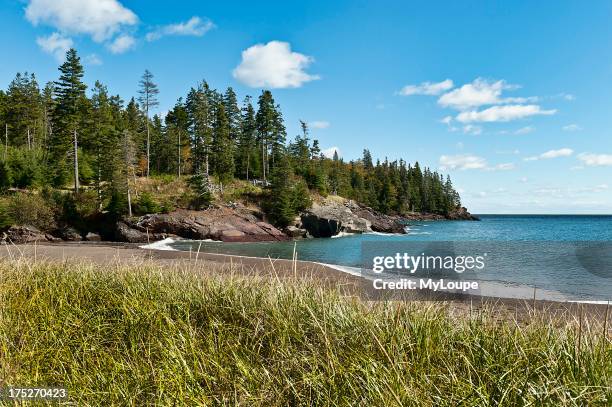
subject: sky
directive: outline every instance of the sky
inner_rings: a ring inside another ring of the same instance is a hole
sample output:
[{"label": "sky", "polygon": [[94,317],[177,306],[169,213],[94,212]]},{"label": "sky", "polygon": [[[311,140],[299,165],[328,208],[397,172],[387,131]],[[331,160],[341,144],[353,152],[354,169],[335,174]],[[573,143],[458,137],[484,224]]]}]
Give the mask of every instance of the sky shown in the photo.
[{"label": "sky", "polygon": [[612,213],[612,51],[612,3],[608,1],[455,1],[287,1],[243,2],[92,0],[0,0],[0,85],[4,90],[18,71],[35,72],[40,83],[55,79],[66,48],[76,47],[85,65],[85,81],[91,86],[98,79],[126,100],[136,95],[141,74],[149,68],[160,89],[159,113],[164,113],[202,79],[220,90],[232,85],[241,99],[248,94],[257,97],[264,88],[272,90],[286,121],[289,139],[298,134],[299,119],[310,123],[311,134],[329,154],[336,148],[345,161],[361,157],[364,147],[381,160],[404,158],[450,175],[467,208],[474,213]]}]

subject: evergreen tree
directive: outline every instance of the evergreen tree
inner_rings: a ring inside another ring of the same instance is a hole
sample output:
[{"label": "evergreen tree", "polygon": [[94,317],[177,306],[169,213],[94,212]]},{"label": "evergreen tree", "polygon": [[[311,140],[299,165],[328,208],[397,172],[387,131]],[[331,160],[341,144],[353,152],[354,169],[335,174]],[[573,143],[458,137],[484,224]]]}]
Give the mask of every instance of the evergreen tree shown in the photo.
[{"label": "evergreen tree", "polygon": [[256,134],[257,130],[255,116],[255,112],[251,102],[251,98],[247,96],[244,101],[242,110],[241,121],[241,129],[236,158],[236,169],[239,176],[249,179],[260,175],[260,169],[256,146],[257,140]]},{"label": "evergreen tree", "polygon": [[145,117],[147,139],[146,140],[146,176],[149,177],[150,173],[150,147],[151,143],[150,136],[150,132],[149,115],[150,109],[158,105],[157,95],[159,94],[159,90],[157,86],[153,81],[153,74],[148,70],[145,71],[139,83],[139,102],[143,109]]},{"label": "evergreen tree", "polygon": [[78,135],[80,120],[80,106],[85,98],[86,85],[82,81],[84,71],[76,50],[71,48],[66,54],[66,61],[58,68],[61,74],[59,80],[55,82],[56,103],[53,118],[53,126],[55,130],[52,137],[50,148],[52,168],[51,173],[55,186],[61,186],[69,179],[67,158],[72,158],[74,187],[75,192],[79,191],[78,146]]},{"label": "evergreen tree", "polygon": [[226,115],[224,105],[219,103],[216,109],[216,115],[214,131],[213,130],[214,173],[222,184],[228,183],[233,179],[234,171],[234,167],[232,141],[230,137],[230,127],[228,119]]}]

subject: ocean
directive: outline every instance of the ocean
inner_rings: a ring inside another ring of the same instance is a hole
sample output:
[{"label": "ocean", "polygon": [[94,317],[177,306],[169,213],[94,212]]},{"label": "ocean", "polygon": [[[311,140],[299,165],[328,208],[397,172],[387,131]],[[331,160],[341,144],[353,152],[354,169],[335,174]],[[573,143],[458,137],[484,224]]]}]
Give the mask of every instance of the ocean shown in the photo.
[{"label": "ocean", "polygon": [[[348,273],[361,274],[368,260],[363,258],[365,252],[371,253],[374,248],[386,248],[393,251],[410,251],[443,247],[454,252],[465,254],[470,250],[474,252],[486,252],[490,261],[487,267],[476,274],[455,276],[465,279],[472,278],[479,281],[481,288],[478,294],[514,298],[533,298],[534,288],[538,299],[604,302],[612,299],[612,215],[480,215],[481,221],[444,221],[410,222],[405,235],[392,235],[375,233],[358,235],[345,235],[327,239],[306,239],[295,243],[298,259],[328,264]],[[155,244],[156,248],[175,250],[211,252],[255,257],[292,259],[295,242],[235,243],[226,243],[209,241],[168,240]]]}]

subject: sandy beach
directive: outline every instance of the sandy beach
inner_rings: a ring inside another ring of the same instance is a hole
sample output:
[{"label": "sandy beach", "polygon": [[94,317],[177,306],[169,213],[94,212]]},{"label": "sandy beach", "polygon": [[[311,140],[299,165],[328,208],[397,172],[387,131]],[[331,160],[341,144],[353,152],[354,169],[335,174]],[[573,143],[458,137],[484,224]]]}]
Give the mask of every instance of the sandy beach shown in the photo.
[{"label": "sandy beach", "polygon": [[[218,254],[145,249],[135,244],[110,243],[79,243],[8,245],[0,246],[0,260],[13,260],[23,258],[40,261],[81,263],[86,262],[103,265],[111,264],[130,265],[144,264],[149,262],[171,269],[177,267],[186,267],[204,276],[230,273],[236,276],[281,279],[313,279],[327,286],[340,286],[348,296],[360,296],[367,300],[378,299],[377,293],[372,293],[370,282],[360,277],[346,273],[327,265],[306,261],[297,261]],[[406,300],[424,302],[431,301],[444,303],[451,312],[463,315],[474,315],[483,310],[493,311],[498,315],[500,320],[511,320],[527,324],[536,314],[543,315],[551,321],[572,319],[579,320],[581,315],[590,320],[603,320],[609,312],[609,307],[605,304],[597,304],[518,299],[426,292],[418,295],[413,295]]]}]

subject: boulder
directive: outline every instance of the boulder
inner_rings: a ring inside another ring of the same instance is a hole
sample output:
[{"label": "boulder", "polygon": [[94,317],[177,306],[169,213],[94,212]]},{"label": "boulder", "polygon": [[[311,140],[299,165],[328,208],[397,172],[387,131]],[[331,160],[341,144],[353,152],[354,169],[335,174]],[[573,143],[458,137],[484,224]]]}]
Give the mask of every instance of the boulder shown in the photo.
[{"label": "boulder", "polygon": [[74,228],[70,226],[66,226],[61,228],[55,232],[53,232],[63,240],[68,241],[81,241],[82,239],[82,235]]},{"label": "boulder", "polygon": [[0,234],[0,241],[7,243],[19,244],[49,241],[56,241],[57,239],[48,234],[43,233],[35,227],[25,225],[27,226],[12,226],[8,229]]},{"label": "boulder", "polygon": [[305,238],[309,236],[307,230],[296,226],[291,225],[291,226],[286,227],[283,231],[286,235],[294,239],[296,239]]},{"label": "boulder", "polygon": [[139,230],[133,228],[125,222],[119,221],[116,225],[115,236],[115,240],[120,242],[137,243],[147,243],[150,239],[146,234]]},{"label": "boulder", "polygon": [[371,231],[371,221],[368,220],[353,213],[351,209],[341,202],[329,200],[321,204],[316,204],[310,209],[301,214],[301,228],[306,229],[308,233],[314,237],[330,237],[336,235],[341,232],[352,233],[366,233]]},{"label": "boulder", "polygon": [[98,242],[102,240],[101,236],[97,233],[90,232],[86,234],[85,239],[87,241],[89,241]]}]

